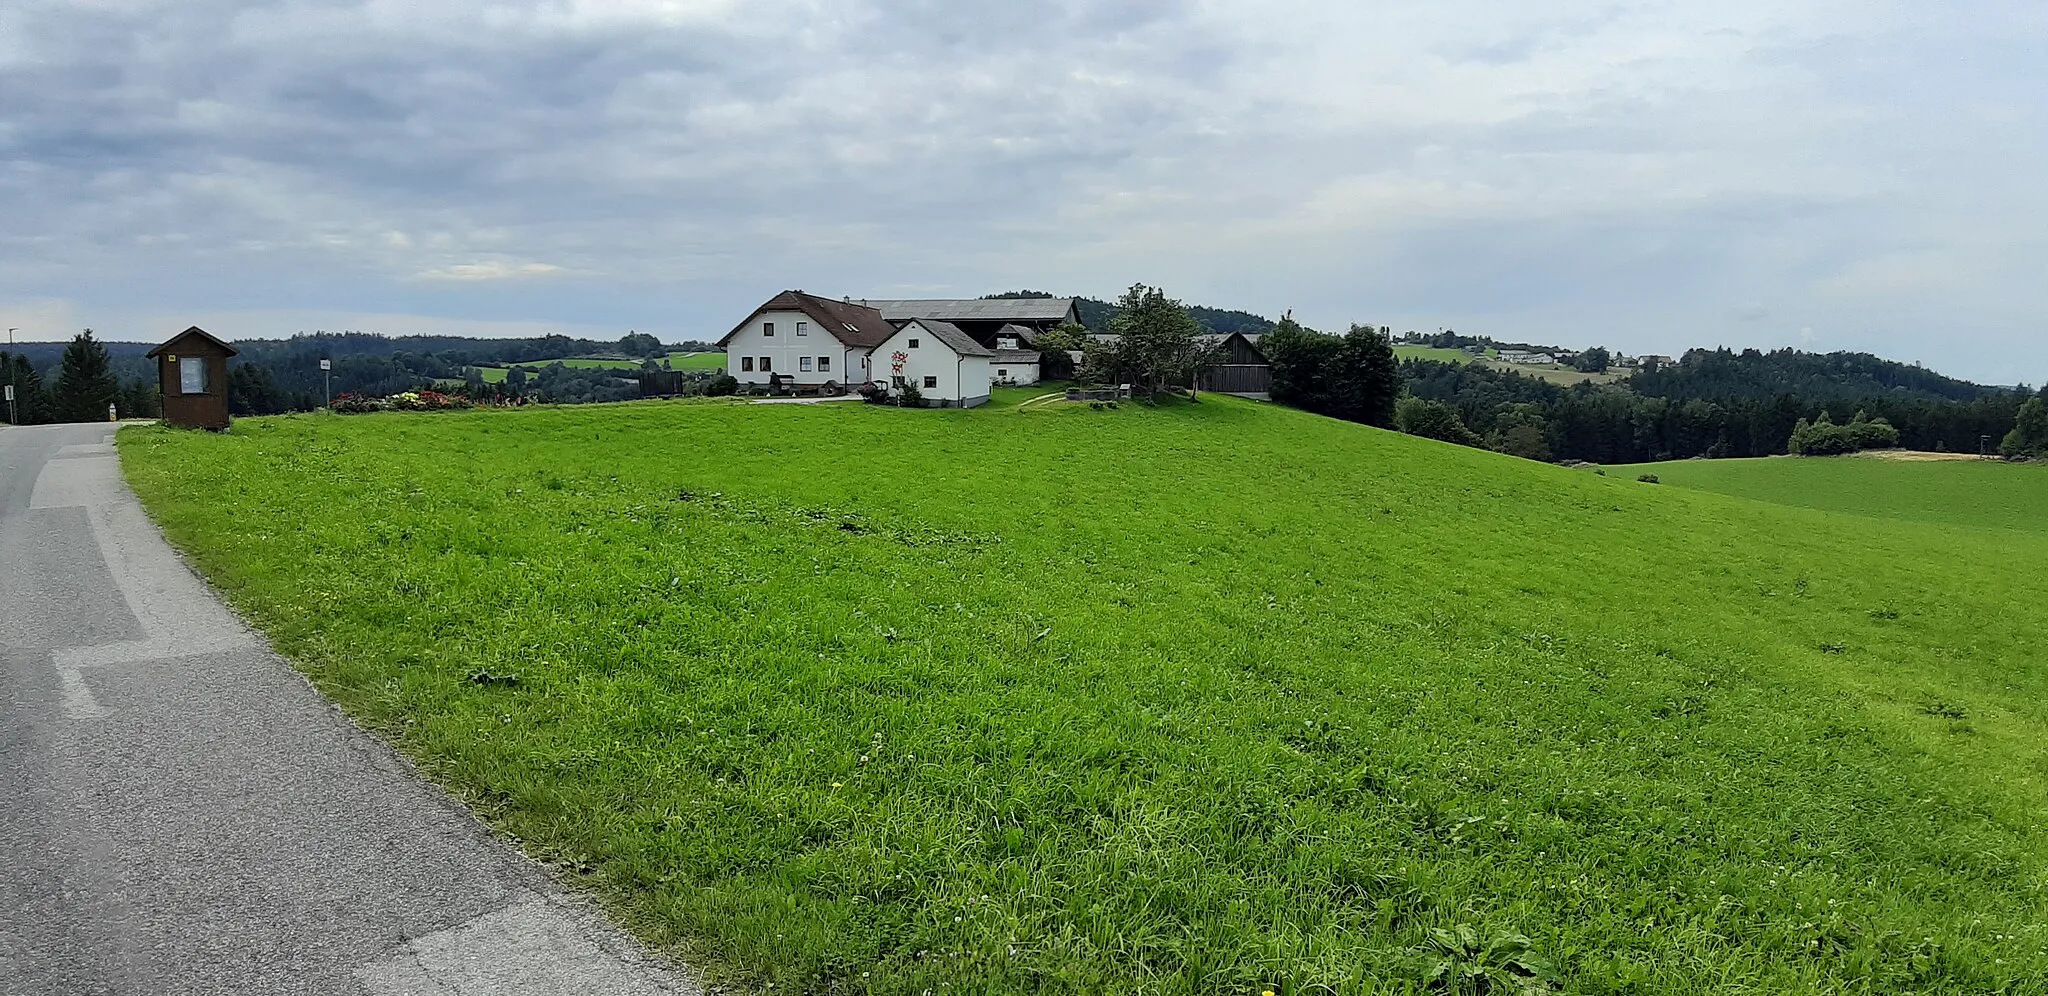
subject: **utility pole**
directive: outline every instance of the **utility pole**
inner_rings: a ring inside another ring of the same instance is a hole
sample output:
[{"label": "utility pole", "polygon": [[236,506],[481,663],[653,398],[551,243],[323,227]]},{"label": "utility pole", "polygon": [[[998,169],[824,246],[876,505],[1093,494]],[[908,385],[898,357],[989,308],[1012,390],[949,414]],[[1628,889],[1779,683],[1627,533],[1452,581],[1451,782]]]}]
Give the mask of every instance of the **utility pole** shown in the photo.
[{"label": "utility pole", "polygon": [[9,425],[18,425],[16,394],[15,372],[18,361],[13,355],[14,347],[14,334],[18,329],[10,326],[7,331],[9,348],[8,375],[9,380],[6,391],[6,398],[9,410]]}]

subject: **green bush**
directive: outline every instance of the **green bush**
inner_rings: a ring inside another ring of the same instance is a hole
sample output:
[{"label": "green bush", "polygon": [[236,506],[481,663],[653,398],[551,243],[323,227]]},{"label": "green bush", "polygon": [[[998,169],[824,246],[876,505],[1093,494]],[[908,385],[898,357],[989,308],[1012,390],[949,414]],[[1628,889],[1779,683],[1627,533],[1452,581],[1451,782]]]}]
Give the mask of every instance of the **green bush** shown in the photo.
[{"label": "green bush", "polygon": [[1900,436],[1896,428],[1883,418],[1872,420],[1860,410],[1851,423],[1844,425],[1834,425],[1829,414],[1823,411],[1816,421],[1798,420],[1788,444],[1788,452],[1808,456],[1844,455],[1867,449],[1891,448],[1900,445]]},{"label": "green bush", "polygon": [[2041,397],[2034,397],[2019,409],[2015,427],[2003,440],[2000,450],[2001,454],[2009,458],[2048,458],[2048,402]]},{"label": "green bush", "polygon": [[1402,433],[1478,448],[1484,448],[1484,441],[1466,426],[1457,408],[1449,404],[1407,395],[1396,404],[1395,425]]},{"label": "green bush", "polygon": [[721,374],[711,379],[704,389],[705,396],[720,397],[731,396],[736,393],[738,386],[737,379],[729,374]]},{"label": "green bush", "polygon": [[1660,478],[1655,474],[1644,474],[1637,477],[1638,482],[1653,484],[1661,484]]}]

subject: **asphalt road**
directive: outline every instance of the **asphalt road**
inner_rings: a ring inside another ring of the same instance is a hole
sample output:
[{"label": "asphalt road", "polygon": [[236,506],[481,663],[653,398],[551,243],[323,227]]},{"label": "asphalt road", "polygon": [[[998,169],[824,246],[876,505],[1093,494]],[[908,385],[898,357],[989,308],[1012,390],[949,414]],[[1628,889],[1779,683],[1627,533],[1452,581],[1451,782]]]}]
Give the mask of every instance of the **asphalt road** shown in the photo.
[{"label": "asphalt road", "polygon": [[0,428],[0,994],[434,994],[636,994],[697,992],[478,823],[465,809],[352,724],[249,630],[179,560],[144,515],[120,476],[108,425]]}]

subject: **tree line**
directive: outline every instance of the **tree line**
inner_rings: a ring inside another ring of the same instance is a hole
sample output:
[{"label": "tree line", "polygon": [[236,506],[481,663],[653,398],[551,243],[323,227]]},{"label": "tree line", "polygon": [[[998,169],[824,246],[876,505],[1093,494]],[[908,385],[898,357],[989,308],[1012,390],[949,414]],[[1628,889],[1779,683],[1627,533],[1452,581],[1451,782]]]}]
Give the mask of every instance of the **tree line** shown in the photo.
[{"label": "tree line", "polygon": [[[612,342],[555,335],[497,340],[442,336],[393,337],[360,332],[320,332],[281,339],[236,340],[237,355],[229,361],[227,390],[230,412],[239,416],[312,410],[325,404],[330,394],[381,397],[427,388],[464,393],[482,400],[520,398],[559,403],[614,401],[639,396],[637,387],[621,378],[631,370],[571,367],[553,361],[566,356],[594,354],[636,358],[657,370],[668,351],[716,350],[715,345],[693,341],[668,346],[649,334],[632,332]],[[0,384],[12,379],[18,395],[14,415],[23,424],[104,419],[109,399],[122,416],[153,417],[162,414],[155,361],[146,357],[150,344],[101,341],[88,329],[67,343],[27,343],[0,355]],[[485,383],[476,368],[526,363],[527,370],[514,370],[503,385]],[[115,385],[108,399],[102,377]],[[320,370],[322,359],[330,360],[331,371]],[[0,404],[0,420],[9,416]]]},{"label": "tree line", "polygon": [[[1872,442],[1929,451],[1998,452],[2033,392],[2026,389],[1992,388],[1953,380],[1859,354],[1830,356],[1786,350],[1771,353],[1694,350],[1666,368],[1608,385],[1581,383],[1568,388],[1517,372],[1486,365],[1407,359],[1401,367],[1407,393],[1441,408],[1409,408],[1426,435],[1481,440],[1482,445],[1534,459],[1626,463],[1705,457],[1755,457],[1795,452],[1795,435],[1804,421],[1809,429],[1799,440],[1809,448],[1840,449],[1841,442],[1814,442],[1813,425],[1882,424],[1897,434],[1857,435],[1862,449]],[[1448,423],[1451,415],[1469,436]],[[1832,368],[1839,376],[1815,375]]]},{"label": "tree line", "polygon": [[0,351],[0,384],[12,388],[13,403],[0,402],[0,419],[18,424],[100,421],[108,420],[110,408],[120,417],[156,417],[162,413],[155,379],[121,378],[115,374],[108,350],[88,328],[64,346],[50,377],[46,378],[25,353]]},{"label": "tree line", "polygon": [[[1615,383],[1562,385],[1491,364],[1396,359],[1389,328],[1357,324],[1340,336],[1306,328],[1283,317],[1257,344],[1271,365],[1273,400],[1320,414],[1539,460],[1631,463],[1702,457],[1754,457],[1796,452],[1817,454],[1899,446],[1920,450],[2048,456],[2048,389],[1986,387],[1864,353],[1699,349]],[[1195,311],[1155,289],[1138,284],[1097,318],[1116,339],[1099,344],[1082,328],[1062,329],[1040,340],[1041,349],[1083,351],[1082,379],[1131,383],[1154,396],[1166,385],[1194,385],[1216,355],[1202,346],[1203,334],[1214,332]],[[1571,352],[1447,332],[1416,339],[1447,348],[1523,348],[1548,352]],[[1570,357],[1581,369],[1606,367],[1613,355],[1593,348]]]}]

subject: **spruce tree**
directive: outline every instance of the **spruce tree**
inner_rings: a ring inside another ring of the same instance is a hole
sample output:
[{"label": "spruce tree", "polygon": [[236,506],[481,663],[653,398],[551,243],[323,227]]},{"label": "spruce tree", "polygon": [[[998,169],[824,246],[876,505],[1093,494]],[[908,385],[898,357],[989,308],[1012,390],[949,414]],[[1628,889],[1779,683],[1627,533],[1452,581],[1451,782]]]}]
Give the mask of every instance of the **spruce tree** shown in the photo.
[{"label": "spruce tree", "polygon": [[93,330],[84,330],[68,344],[63,354],[54,392],[58,420],[74,422],[102,421],[106,419],[108,407],[118,399],[119,386],[110,369],[110,360],[105,347],[93,337]]},{"label": "spruce tree", "polygon": [[[50,421],[51,417],[49,399],[39,376],[25,355],[0,352],[0,384],[12,384],[16,390],[16,399],[13,409],[13,416],[20,425],[37,424]],[[0,401],[0,421],[9,417],[9,409],[4,401]]]}]

